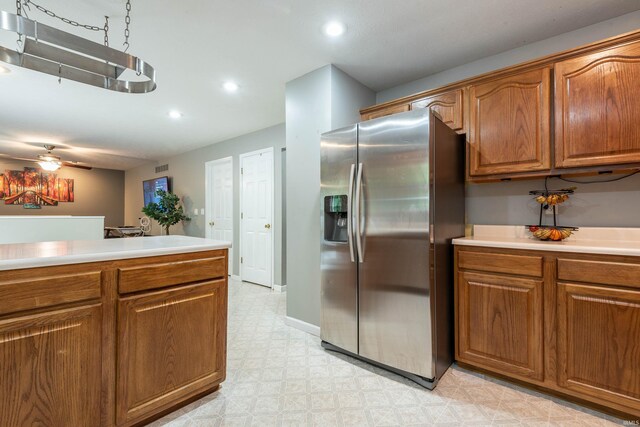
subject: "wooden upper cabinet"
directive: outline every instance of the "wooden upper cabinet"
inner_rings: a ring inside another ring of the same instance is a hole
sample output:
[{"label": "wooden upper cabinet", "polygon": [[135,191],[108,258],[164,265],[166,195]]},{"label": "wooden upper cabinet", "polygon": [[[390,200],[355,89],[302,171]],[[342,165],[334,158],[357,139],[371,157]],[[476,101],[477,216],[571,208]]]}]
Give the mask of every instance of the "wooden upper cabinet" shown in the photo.
[{"label": "wooden upper cabinet", "polygon": [[551,82],[550,69],[546,67],[474,85],[469,86],[469,176],[484,176],[549,170],[551,166],[550,149],[550,88]]},{"label": "wooden upper cabinet", "polygon": [[570,167],[591,166],[640,162],[640,91],[638,83],[640,79],[640,41],[631,44],[560,62],[555,64],[555,143],[556,167]]},{"label": "wooden upper cabinet", "polygon": [[458,89],[428,97],[411,103],[411,109],[428,108],[439,114],[445,124],[457,131],[462,131],[464,127],[463,116],[463,89]]},{"label": "wooden upper cabinet", "polygon": [[557,283],[558,294],[558,380],[560,387],[589,396],[601,402],[607,401],[623,405],[640,415],[640,292],[631,290],[603,286],[566,283]]},{"label": "wooden upper cabinet", "polygon": [[364,121],[377,118],[386,116],[398,113],[410,111],[411,107],[409,104],[400,104],[402,105],[397,105],[384,108],[374,111],[367,113],[362,114],[361,119]]},{"label": "wooden upper cabinet", "polygon": [[100,304],[94,304],[0,320],[0,426],[62,426],[79,427],[100,425],[100,408],[102,364],[101,326],[102,318],[102,308]]},{"label": "wooden upper cabinet", "polygon": [[543,315],[542,280],[469,272],[459,272],[456,290],[457,296],[458,330],[456,352],[456,359],[499,372],[504,374],[539,380],[543,379],[543,328]]}]

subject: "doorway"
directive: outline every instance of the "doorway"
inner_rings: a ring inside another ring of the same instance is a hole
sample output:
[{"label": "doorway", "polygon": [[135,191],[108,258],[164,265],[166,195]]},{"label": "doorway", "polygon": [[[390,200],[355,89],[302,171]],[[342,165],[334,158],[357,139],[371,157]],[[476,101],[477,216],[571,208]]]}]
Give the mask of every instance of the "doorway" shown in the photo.
[{"label": "doorway", "polygon": [[274,242],[273,236],[274,230],[273,224],[274,210],[274,170],[273,147],[240,155],[241,180],[240,185],[240,275],[242,280],[269,287],[273,286],[273,264]]},{"label": "doorway", "polygon": [[[206,222],[205,229],[207,238],[226,241],[233,242],[233,161],[232,156],[205,163],[206,181],[205,185],[206,198],[205,202],[206,206]],[[233,266],[233,247],[229,251],[229,263],[228,274],[232,276]]]}]

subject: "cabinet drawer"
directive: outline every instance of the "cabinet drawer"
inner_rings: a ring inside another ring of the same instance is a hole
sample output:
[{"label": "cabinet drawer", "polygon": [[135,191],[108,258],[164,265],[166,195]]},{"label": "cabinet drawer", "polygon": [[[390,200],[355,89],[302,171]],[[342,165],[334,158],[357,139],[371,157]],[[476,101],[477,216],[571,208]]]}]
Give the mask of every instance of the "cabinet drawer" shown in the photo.
[{"label": "cabinet drawer", "polygon": [[154,289],[224,277],[227,273],[226,267],[227,265],[226,257],[224,255],[202,259],[153,264],[149,264],[137,267],[123,268],[119,268],[119,276],[118,289],[121,294],[131,293],[145,290]]},{"label": "cabinet drawer", "polygon": [[43,276],[32,279],[8,280],[0,280],[0,315],[62,304],[67,303],[100,298],[101,292],[101,273],[97,271],[70,275]]},{"label": "cabinet drawer", "polygon": [[585,260],[558,259],[558,280],[594,283],[624,286],[640,288],[640,264],[636,264],[617,262],[609,262]]},{"label": "cabinet drawer", "polygon": [[458,254],[458,266],[462,269],[511,274],[538,277],[542,277],[543,260],[542,256],[517,255],[468,251],[461,250]]}]

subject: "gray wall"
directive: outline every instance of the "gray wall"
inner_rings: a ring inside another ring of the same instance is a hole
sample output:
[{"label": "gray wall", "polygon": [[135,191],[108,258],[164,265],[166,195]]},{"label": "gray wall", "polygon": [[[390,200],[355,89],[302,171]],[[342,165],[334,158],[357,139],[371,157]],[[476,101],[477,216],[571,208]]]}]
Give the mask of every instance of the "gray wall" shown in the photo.
[{"label": "gray wall", "polygon": [[[205,237],[205,215],[194,216],[194,208],[200,209],[205,207],[205,163],[209,161],[232,156],[234,181],[233,188],[234,222],[233,246],[238,249],[239,235],[239,214],[240,210],[239,193],[240,178],[239,155],[264,148],[273,147],[274,151],[275,182],[274,207],[275,214],[273,231],[275,240],[275,263],[274,280],[277,285],[282,284],[282,269],[280,264],[282,247],[282,218],[281,149],[285,144],[285,125],[281,124],[275,126],[168,158],[163,159],[126,171],[125,200],[125,217],[127,224],[138,224],[143,203],[142,181],[159,176],[170,176],[172,180],[172,191],[182,198],[185,210],[191,221],[173,226],[170,232],[174,234],[182,234],[199,237]],[[239,275],[239,250],[233,250],[233,274]],[[169,171],[155,174],[155,165],[169,164]],[[157,224],[153,224],[151,234],[160,234],[161,230]]]},{"label": "gray wall", "polygon": [[287,316],[315,325],[320,324],[320,194],[320,134],[359,121],[359,109],[375,102],[375,93],[331,64],[296,79],[286,84],[286,100],[287,180],[286,184],[287,212]]},{"label": "gray wall", "polygon": [[[124,179],[125,175],[124,171],[101,169],[84,170],[75,168],[63,167],[56,172],[59,177],[74,179],[75,201],[71,203],[67,202],[61,202],[56,206],[44,206],[40,209],[25,209],[19,205],[6,205],[0,200],[0,215],[64,215],[87,216],[105,216],[105,226],[116,226],[124,224]],[[7,170],[22,170],[26,167],[34,167],[34,163],[28,162],[22,162],[2,161],[0,165],[0,174]]]},{"label": "gray wall", "polygon": [[[554,189],[578,187],[567,202],[559,206],[558,217],[560,225],[577,226],[640,227],[640,173],[616,182],[592,184],[580,184],[565,182],[555,178],[548,179],[548,188]],[[537,224],[539,216],[539,204],[527,193],[531,190],[544,190],[544,180],[526,180],[518,181],[467,185],[467,223],[472,224],[505,224],[514,225]],[[574,179],[583,181],[612,179],[623,175],[609,175],[600,177],[582,177]],[[548,224],[552,224],[552,216],[542,216]]]},{"label": "gray wall", "polygon": [[640,10],[563,34],[469,63],[378,92],[376,102],[379,103],[431,89],[498,69],[569,49],[639,29],[640,25]]}]

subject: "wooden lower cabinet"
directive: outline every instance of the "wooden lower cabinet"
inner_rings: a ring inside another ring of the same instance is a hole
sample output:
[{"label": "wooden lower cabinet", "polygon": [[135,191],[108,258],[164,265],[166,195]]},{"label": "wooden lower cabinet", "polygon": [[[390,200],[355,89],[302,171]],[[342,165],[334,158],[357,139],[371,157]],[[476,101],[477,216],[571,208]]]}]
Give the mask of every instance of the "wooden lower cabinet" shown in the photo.
[{"label": "wooden lower cabinet", "polygon": [[[455,293],[456,358],[462,365],[486,371],[559,394],[582,403],[589,402],[601,410],[608,410],[626,419],[640,420],[640,275],[640,258],[618,256],[557,253],[550,251],[533,251],[457,246]],[[544,258],[544,267],[542,271],[534,260]],[[528,261],[528,268],[523,268],[523,261]]]},{"label": "wooden lower cabinet", "polygon": [[38,426],[103,427],[141,425],[188,402],[193,398],[214,390],[226,378],[227,254],[227,249],[180,254],[40,268],[0,271],[0,427]]},{"label": "wooden lower cabinet", "polygon": [[583,394],[607,401],[626,405],[640,412],[640,292],[592,285],[564,283],[558,283],[558,380],[559,386]]},{"label": "wooden lower cabinet", "polygon": [[542,281],[526,278],[514,278],[496,275],[460,272],[458,282],[459,325],[458,332],[458,359],[463,360],[523,377],[542,379],[543,373],[543,354],[539,350],[543,346],[542,323],[543,318],[542,305]]},{"label": "wooden lower cabinet", "polygon": [[130,425],[161,409],[171,406],[176,400],[190,397],[223,381],[225,376],[226,308],[227,292],[226,281],[221,280],[212,282],[125,298],[119,301],[117,405],[118,425]]},{"label": "wooden lower cabinet", "polygon": [[102,310],[100,303],[85,306],[62,309],[55,311],[22,316],[0,321],[0,423],[3,427],[32,425],[82,427],[100,425],[101,374],[102,364],[101,330]]}]

